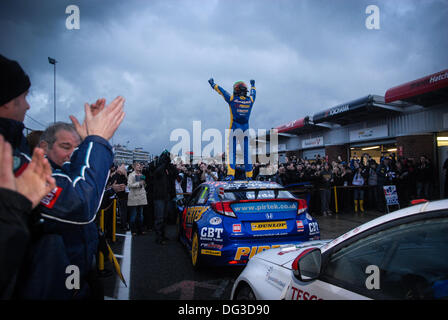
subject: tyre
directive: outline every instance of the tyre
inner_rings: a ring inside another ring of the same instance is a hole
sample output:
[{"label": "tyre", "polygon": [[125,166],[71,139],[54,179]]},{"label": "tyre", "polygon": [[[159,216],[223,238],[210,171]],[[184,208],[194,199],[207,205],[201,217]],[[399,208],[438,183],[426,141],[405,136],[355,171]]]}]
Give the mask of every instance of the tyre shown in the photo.
[{"label": "tyre", "polygon": [[252,301],[257,300],[253,291],[250,287],[250,286],[246,284],[241,288],[239,289],[235,298],[235,300],[248,300]]},{"label": "tyre", "polygon": [[191,259],[192,265],[195,270],[199,270],[201,266],[201,261],[200,246],[198,234],[196,230],[193,233],[192,239],[191,252]]},{"label": "tyre", "polygon": [[182,229],[181,222],[181,220],[180,215],[178,215],[176,221],[176,238],[179,242],[181,238]]}]

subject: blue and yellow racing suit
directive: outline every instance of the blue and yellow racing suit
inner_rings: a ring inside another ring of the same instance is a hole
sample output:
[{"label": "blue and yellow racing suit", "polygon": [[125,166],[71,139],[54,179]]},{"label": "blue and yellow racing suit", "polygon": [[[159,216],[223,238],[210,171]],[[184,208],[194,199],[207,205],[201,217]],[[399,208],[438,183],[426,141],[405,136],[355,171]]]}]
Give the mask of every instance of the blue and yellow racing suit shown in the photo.
[{"label": "blue and yellow racing suit", "polygon": [[[256,95],[256,89],[253,85],[250,90],[250,96],[237,96],[231,95],[221,87],[216,84],[213,87],[225,100],[229,104],[230,112],[230,129],[228,137],[228,144],[226,148],[227,176],[235,177],[236,154],[237,140],[239,140],[240,145],[244,153],[244,161],[246,176],[248,178],[252,178],[253,171],[249,150],[249,138],[248,134],[249,124],[249,119]],[[244,139],[237,139],[238,133],[234,132],[239,129],[244,133]],[[230,141],[230,137],[232,137],[232,141]],[[229,147],[230,144],[232,148]]]}]

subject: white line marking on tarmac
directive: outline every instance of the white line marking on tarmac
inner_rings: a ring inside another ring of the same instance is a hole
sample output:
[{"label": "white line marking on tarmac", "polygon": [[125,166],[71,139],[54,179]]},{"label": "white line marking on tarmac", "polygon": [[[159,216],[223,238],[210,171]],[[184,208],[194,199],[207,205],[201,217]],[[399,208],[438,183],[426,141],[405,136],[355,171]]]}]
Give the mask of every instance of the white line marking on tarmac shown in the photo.
[{"label": "white line marking on tarmac", "polygon": [[132,237],[130,231],[128,231],[125,236],[121,266],[121,271],[125,280],[127,284],[127,287],[122,283],[120,279],[117,279],[118,287],[117,300],[129,300],[129,296],[131,283],[131,263],[132,241]]}]

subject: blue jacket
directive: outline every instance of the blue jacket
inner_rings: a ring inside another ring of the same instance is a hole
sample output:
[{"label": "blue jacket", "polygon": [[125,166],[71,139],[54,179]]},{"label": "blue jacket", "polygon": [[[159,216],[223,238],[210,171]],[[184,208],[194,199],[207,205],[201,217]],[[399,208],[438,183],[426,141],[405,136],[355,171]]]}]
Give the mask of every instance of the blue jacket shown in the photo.
[{"label": "blue jacket", "polygon": [[249,121],[250,114],[254,103],[256,95],[256,91],[255,87],[251,87],[250,93],[250,97],[240,96],[235,97],[233,94],[231,95],[221,87],[219,85],[215,84],[213,88],[216,91],[222,96],[229,105],[231,114],[231,128],[233,128],[233,123],[236,122],[240,124],[247,124]]},{"label": "blue jacket", "polygon": [[[56,180],[57,187],[43,199],[37,208],[40,232],[42,236],[31,250],[31,254],[25,275],[18,297],[28,299],[59,299],[84,298],[89,295],[89,288],[86,279],[93,266],[98,247],[98,230],[95,222],[96,214],[100,206],[113,158],[112,148],[106,140],[98,136],[88,136],[73,153],[69,162],[64,163],[61,168],[50,161],[53,168],[53,176]],[[68,265],[74,265],[79,267],[81,288],[68,290],[66,286],[66,280],[71,275],[65,273]],[[46,249],[52,251],[53,257],[45,254]]]}]

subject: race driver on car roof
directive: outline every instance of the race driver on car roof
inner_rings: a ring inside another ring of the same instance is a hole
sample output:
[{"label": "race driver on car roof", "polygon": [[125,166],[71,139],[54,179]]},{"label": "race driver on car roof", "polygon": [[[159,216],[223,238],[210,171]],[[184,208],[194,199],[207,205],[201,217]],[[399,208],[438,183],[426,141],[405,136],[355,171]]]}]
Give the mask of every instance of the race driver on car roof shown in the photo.
[{"label": "race driver on car roof", "polygon": [[[244,153],[244,162],[246,177],[248,179],[252,179],[253,173],[253,169],[250,157],[249,146],[249,138],[246,134],[242,135],[234,131],[240,129],[244,134],[249,128],[249,119],[256,95],[255,82],[254,80],[250,80],[251,88],[249,97],[247,96],[248,88],[246,84],[242,81],[235,82],[233,86],[233,93],[231,96],[228,92],[218,85],[214,83],[214,79],[212,78],[208,80],[208,81],[213,89],[221,95],[229,105],[230,109],[230,130],[228,142],[226,149],[227,175],[227,180],[234,180],[236,167],[236,155],[237,139]],[[230,141],[230,136],[232,137],[232,141]]]}]

